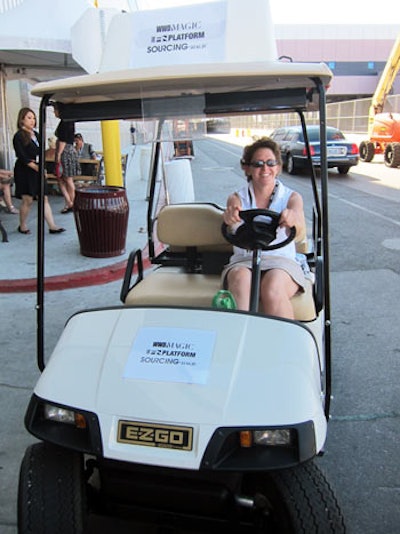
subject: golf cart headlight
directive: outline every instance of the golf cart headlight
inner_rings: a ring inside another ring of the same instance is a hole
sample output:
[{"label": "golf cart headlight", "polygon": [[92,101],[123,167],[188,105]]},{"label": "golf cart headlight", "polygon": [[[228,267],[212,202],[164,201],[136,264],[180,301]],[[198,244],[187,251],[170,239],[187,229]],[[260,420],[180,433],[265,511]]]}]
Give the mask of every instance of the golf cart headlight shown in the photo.
[{"label": "golf cart headlight", "polygon": [[253,431],[253,440],[254,444],[258,445],[267,446],[291,446],[293,441],[291,429],[267,429],[265,430],[257,430]]},{"label": "golf cart headlight", "polygon": [[77,407],[65,405],[58,405],[49,400],[41,398],[33,394],[29,403],[25,416],[25,427],[30,433],[39,439],[57,445],[74,450],[97,455],[102,454],[102,442],[99,421],[96,413],[83,410]]},{"label": "golf cart headlight", "polygon": [[293,445],[295,440],[295,434],[293,429],[262,429],[260,430],[244,430],[240,432],[240,446],[243,448],[247,448],[258,445],[260,446],[289,447]]},{"label": "golf cart headlight", "polygon": [[77,412],[48,404],[44,404],[44,418],[48,420],[66,424],[74,425],[76,427],[81,429],[86,428],[86,422],[85,417],[81,414]]}]

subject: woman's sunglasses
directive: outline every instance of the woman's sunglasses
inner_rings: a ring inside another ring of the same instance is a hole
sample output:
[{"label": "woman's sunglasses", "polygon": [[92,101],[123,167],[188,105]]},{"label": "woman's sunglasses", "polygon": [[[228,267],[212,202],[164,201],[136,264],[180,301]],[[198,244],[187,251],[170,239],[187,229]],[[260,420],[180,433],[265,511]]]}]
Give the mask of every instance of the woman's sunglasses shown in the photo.
[{"label": "woman's sunglasses", "polygon": [[267,161],[259,160],[250,162],[250,166],[256,168],[260,168],[266,165],[269,167],[273,167],[279,164],[278,163],[277,161],[272,159],[265,160]]}]

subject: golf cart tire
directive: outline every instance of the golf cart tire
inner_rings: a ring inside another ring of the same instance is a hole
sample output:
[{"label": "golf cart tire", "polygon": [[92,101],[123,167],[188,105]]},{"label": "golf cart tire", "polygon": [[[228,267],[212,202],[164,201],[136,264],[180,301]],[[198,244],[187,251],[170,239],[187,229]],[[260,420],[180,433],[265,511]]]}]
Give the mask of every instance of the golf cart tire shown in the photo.
[{"label": "golf cart tire", "polygon": [[[312,460],[296,467],[274,472],[264,475],[251,475],[253,489],[259,497],[265,497],[268,502],[269,513],[274,519],[275,527],[280,534],[344,534],[346,530],[343,517],[334,492],[323,473]],[[269,532],[268,527],[265,532]]]},{"label": "golf cart tire", "polygon": [[25,453],[20,470],[18,493],[18,534],[48,533],[67,534],[81,534],[85,531],[86,515],[86,497],[83,470],[83,459],[81,454],[45,443],[37,443],[28,447]]}]

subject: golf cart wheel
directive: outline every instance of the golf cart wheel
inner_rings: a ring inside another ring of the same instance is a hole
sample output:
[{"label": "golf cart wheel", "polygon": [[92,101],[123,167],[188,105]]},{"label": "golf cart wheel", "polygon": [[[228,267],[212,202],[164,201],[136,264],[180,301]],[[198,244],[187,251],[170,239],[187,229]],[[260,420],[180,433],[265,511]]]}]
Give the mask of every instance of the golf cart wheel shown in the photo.
[{"label": "golf cart wheel", "polygon": [[250,475],[245,483],[247,492],[251,488],[255,502],[264,502],[264,510],[258,514],[255,523],[258,528],[257,532],[266,534],[271,531],[286,534],[342,534],[346,532],[344,520],[334,493],[326,478],[313,461],[295,467],[262,475]]},{"label": "golf cart wheel", "polygon": [[393,168],[399,167],[400,165],[400,143],[390,143],[386,145],[384,155],[384,161],[386,166]]},{"label": "golf cart wheel", "polygon": [[375,148],[373,143],[369,141],[362,141],[359,146],[359,153],[361,161],[367,162],[371,162],[374,157],[375,153]]},{"label": "golf cart wheel", "polygon": [[86,513],[86,499],[83,469],[83,459],[81,454],[45,443],[38,443],[28,447],[21,463],[18,492],[18,534],[54,533],[61,534],[80,534],[84,532]]}]

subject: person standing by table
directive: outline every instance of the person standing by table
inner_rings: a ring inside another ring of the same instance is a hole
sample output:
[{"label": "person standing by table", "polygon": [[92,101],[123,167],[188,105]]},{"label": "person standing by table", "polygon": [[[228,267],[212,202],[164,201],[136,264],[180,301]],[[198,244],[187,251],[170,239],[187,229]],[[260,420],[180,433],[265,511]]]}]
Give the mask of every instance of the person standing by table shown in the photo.
[{"label": "person standing by table", "polygon": [[[16,156],[16,160],[14,168],[15,194],[16,198],[22,199],[19,212],[20,225],[18,227],[18,231],[23,234],[32,234],[27,225],[27,220],[33,201],[39,194],[40,179],[39,172],[39,136],[35,129],[36,125],[36,115],[30,108],[25,107],[19,110],[17,121],[17,131],[13,138],[13,144]],[[59,227],[55,224],[52,211],[47,196],[47,188],[45,183],[44,210],[44,217],[49,229],[49,233],[56,234],[66,231]]]},{"label": "person standing by table", "polygon": [[[62,215],[73,211],[73,207],[75,196],[75,186],[73,177],[81,174],[81,170],[77,153],[74,146],[74,135],[75,126],[74,122],[69,121],[65,121],[61,119],[55,132],[57,138],[55,158],[55,174],[57,178],[59,187],[65,201],[64,207],[61,211]],[[54,112],[56,117],[60,116],[58,105],[54,103]]]}]

